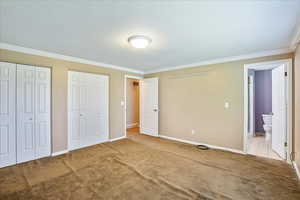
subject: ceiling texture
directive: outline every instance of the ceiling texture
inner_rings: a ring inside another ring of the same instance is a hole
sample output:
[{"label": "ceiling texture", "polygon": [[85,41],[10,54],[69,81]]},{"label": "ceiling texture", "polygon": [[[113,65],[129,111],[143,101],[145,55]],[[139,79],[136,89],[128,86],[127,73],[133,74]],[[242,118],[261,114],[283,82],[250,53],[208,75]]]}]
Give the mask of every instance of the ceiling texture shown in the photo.
[{"label": "ceiling texture", "polygon": [[[8,44],[87,60],[101,63],[108,66],[116,66],[143,73],[147,73],[189,66],[196,66],[206,62],[228,58],[249,55],[264,55],[280,52],[290,51],[299,34],[298,27],[300,20],[300,0],[200,0],[196,1],[163,0],[159,1],[151,0],[112,1],[90,0],[42,0],[0,0],[0,44]],[[126,40],[133,35],[146,35],[152,39],[151,45],[145,49],[133,49]]]}]

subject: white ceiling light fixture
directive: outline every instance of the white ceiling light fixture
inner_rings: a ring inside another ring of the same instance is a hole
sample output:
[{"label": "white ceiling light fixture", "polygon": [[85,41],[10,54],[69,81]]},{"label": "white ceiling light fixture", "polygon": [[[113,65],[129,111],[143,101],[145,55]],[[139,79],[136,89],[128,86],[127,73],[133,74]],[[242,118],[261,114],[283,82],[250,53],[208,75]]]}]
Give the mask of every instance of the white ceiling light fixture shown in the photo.
[{"label": "white ceiling light fixture", "polygon": [[133,35],[135,36],[130,36],[128,39],[128,41],[131,45],[132,46],[135,48],[144,48],[148,47],[152,40],[149,37],[141,35]]}]

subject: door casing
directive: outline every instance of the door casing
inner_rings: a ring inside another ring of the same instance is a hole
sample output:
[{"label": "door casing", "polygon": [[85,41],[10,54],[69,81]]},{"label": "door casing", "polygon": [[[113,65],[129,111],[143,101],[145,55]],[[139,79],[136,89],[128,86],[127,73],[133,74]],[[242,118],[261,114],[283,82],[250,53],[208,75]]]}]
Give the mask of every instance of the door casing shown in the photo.
[{"label": "door casing", "polygon": [[124,135],[120,138],[127,137],[127,118],[126,114],[127,110],[126,111],[127,107],[126,109],[127,101],[127,80],[131,78],[132,79],[142,80],[144,78],[140,76],[125,75],[124,78],[124,101],[121,102],[121,106],[123,106],[124,118],[124,126],[123,124],[124,128],[123,127],[124,131]]},{"label": "door casing", "polygon": [[263,69],[267,67],[276,66],[278,66],[283,64],[286,66],[287,78],[286,76],[287,88],[287,110],[286,108],[287,116],[287,124],[286,129],[287,147],[286,146],[287,155],[286,160],[290,165],[292,161],[291,153],[292,155],[292,147],[293,139],[292,135],[293,117],[292,91],[292,79],[293,75],[292,64],[292,59],[279,59],[281,60],[276,60],[272,61],[255,63],[247,64],[244,65],[244,124],[243,145],[243,150],[246,155],[248,150],[247,144],[248,138],[248,114],[249,116],[248,109],[248,70],[251,69]]}]

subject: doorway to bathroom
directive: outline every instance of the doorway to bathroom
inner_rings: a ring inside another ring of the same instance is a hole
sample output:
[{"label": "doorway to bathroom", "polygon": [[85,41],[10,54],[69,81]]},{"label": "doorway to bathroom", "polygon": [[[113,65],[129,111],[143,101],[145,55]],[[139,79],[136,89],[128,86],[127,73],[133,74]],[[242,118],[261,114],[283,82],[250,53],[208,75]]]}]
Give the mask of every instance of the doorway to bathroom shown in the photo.
[{"label": "doorway to bathroom", "polygon": [[291,71],[292,64],[291,59],[249,64],[245,65],[244,82],[244,147],[244,151],[245,153],[268,158],[273,159],[290,161],[292,133],[292,112],[291,108],[292,104],[292,69]]}]

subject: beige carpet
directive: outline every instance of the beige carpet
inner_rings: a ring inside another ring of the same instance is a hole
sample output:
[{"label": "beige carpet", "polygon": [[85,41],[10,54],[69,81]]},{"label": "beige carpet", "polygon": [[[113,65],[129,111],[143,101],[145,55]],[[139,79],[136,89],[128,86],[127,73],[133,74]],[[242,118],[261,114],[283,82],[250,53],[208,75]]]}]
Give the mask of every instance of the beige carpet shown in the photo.
[{"label": "beige carpet", "polygon": [[168,200],[187,199],[234,199],[238,200],[257,199],[278,199],[287,200],[300,199],[300,187],[295,174],[291,166],[281,161],[237,154],[216,150],[201,151],[195,148],[194,146],[138,134],[133,132],[129,134],[129,138],[110,143],[106,143],[75,151],[61,156],[42,159],[10,167],[0,169],[0,199],[39,199],[68,200],[103,199],[107,200],[114,199],[142,200],[147,199],[151,200],[160,199]]}]

